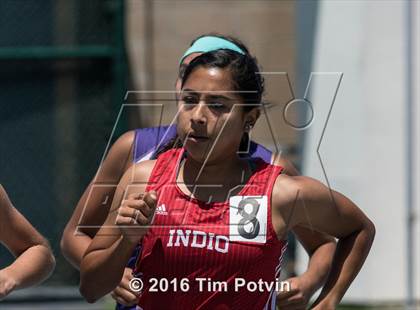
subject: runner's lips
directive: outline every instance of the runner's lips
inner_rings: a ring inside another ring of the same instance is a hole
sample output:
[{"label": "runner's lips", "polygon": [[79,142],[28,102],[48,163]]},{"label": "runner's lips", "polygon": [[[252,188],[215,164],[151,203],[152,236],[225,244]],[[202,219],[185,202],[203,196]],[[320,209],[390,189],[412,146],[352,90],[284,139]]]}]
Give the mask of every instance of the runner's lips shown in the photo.
[{"label": "runner's lips", "polygon": [[188,139],[193,140],[195,142],[203,142],[208,140],[209,138],[206,136],[196,135],[190,134],[188,137]]}]

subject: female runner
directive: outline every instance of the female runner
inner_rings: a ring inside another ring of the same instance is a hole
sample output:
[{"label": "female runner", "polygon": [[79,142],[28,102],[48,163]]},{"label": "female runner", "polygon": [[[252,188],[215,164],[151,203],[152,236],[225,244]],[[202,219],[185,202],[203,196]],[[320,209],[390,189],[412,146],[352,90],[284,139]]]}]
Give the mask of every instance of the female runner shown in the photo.
[{"label": "female runner", "polygon": [[[120,281],[126,263],[139,240],[143,248],[135,270],[142,278],[145,285],[138,303],[140,308],[203,309],[244,309],[260,309],[275,306],[275,292],[273,287],[252,291],[237,286],[237,279],[242,278],[245,283],[257,282],[272,283],[278,277],[285,234],[298,224],[339,238],[332,270],[314,309],[334,309],[363,264],[374,238],[374,225],[347,197],[325,187],[322,183],[307,177],[292,177],[281,174],[281,167],[270,165],[260,160],[241,159],[237,153],[243,134],[251,129],[258,118],[263,86],[256,63],[250,55],[228,50],[219,50],[202,54],[193,60],[187,68],[182,81],[182,92],[178,113],[177,133],[184,147],[170,149],[159,156],[157,160],[145,161],[134,166],[125,173],[116,191],[109,216],[89,247],[82,260],[80,291],[91,302],[111,291]],[[190,285],[187,291],[163,290],[155,293],[150,290],[153,279],[187,279]],[[198,279],[212,283],[226,283],[226,288],[202,287]]]},{"label": "female runner", "polygon": [[[98,229],[91,227],[102,225],[107,216],[116,186],[124,172],[134,163],[156,158],[156,148],[160,141],[167,142],[176,135],[176,126],[163,126],[159,127],[138,129],[128,132],[120,137],[112,147],[94,178],[85,191],[78,203],[73,214],[64,231],[61,243],[62,253],[79,270],[82,257],[96,233]],[[278,294],[278,305],[285,309],[293,309],[298,306],[304,309],[313,293],[323,285],[330,268],[335,249],[335,239],[301,226],[293,227],[293,232],[305,248],[310,258],[307,270],[301,275],[287,279],[291,283],[292,291]],[[249,54],[247,47],[241,42],[235,38],[213,34],[207,34],[195,39],[180,61],[179,74],[176,84],[176,89],[180,91],[181,79],[186,67],[194,58],[202,53],[219,49],[235,50],[241,53]],[[121,280],[117,287],[112,291],[111,296],[118,302],[117,309],[122,310],[130,309],[137,303],[138,297],[129,287],[129,282],[133,277],[134,264],[140,248],[136,248],[128,262]],[[274,162],[275,156],[268,150],[262,146],[251,141],[246,156],[259,157],[269,163]],[[290,175],[298,175],[297,171],[290,162],[283,158],[276,158],[275,163],[284,167],[284,173]],[[103,184],[111,184],[111,186],[103,186]]]}]

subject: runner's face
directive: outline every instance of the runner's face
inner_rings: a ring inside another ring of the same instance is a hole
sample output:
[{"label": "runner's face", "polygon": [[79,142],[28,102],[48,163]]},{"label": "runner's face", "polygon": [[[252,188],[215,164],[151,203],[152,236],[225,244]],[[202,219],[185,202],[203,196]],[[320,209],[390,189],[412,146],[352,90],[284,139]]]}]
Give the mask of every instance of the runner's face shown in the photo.
[{"label": "runner's face", "polygon": [[179,71],[175,86],[177,92],[181,91],[182,77],[184,73],[186,68],[192,60],[201,55],[203,54],[201,53],[193,53],[184,58],[179,68]]},{"label": "runner's face", "polygon": [[185,82],[182,90],[178,107],[178,123],[177,128],[179,137],[185,142],[185,147],[189,155],[196,161],[202,162],[208,157],[208,162],[222,159],[236,154],[244,131],[246,115],[239,104],[243,104],[242,98],[235,94],[231,77],[231,73],[226,69],[198,67],[193,71]]}]

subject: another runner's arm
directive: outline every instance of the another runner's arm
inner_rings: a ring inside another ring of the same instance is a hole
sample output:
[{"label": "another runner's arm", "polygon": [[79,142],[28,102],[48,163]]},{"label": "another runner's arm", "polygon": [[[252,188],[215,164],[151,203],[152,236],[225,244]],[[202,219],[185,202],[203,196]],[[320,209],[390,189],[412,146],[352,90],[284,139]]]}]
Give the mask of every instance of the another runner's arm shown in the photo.
[{"label": "another runner's arm", "polygon": [[[121,205],[130,195],[135,194],[139,195],[144,193],[150,174],[155,161],[145,161],[131,167],[123,176],[116,190],[115,194],[109,214],[104,224],[93,239],[82,259],[80,269],[80,292],[88,302],[93,302],[110,292],[119,284],[123,275],[124,269],[134,249],[141,237],[138,237],[136,242],[122,233],[122,228],[116,224],[119,209]],[[141,228],[137,225],[132,224],[134,229]]]},{"label": "another runner's arm", "polygon": [[[101,165],[93,179],[85,190],[76,207],[63,233],[61,241],[61,249],[64,256],[78,270],[84,253],[95,235],[98,229],[104,222],[107,216],[115,191],[116,186],[124,173],[132,163],[133,159],[133,149],[135,133],[133,130],[122,135],[114,144],[111,148],[104,161]],[[95,190],[91,191],[94,186]]]},{"label": "another runner's arm", "polygon": [[340,301],[362,266],[370,250],[375,234],[375,227],[365,214],[348,198],[337,192],[328,188],[320,182],[307,177],[290,177],[281,174],[277,179],[273,192],[273,203],[275,210],[284,222],[277,229],[284,232],[295,226],[300,225],[335,236],[339,239],[332,267],[326,283],[316,304],[319,309],[325,308],[334,308]]},{"label": "another runner's arm", "polygon": [[25,218],[22,214],[15,209],[2,186],[0,184],[0,242],[5,245],[16,258],[13,263],[0,271],[0,282],[7,281],[10,286],[10,290],[22,288],[40,283],[50,275],[55,266],[55,260],[48,243]]}]

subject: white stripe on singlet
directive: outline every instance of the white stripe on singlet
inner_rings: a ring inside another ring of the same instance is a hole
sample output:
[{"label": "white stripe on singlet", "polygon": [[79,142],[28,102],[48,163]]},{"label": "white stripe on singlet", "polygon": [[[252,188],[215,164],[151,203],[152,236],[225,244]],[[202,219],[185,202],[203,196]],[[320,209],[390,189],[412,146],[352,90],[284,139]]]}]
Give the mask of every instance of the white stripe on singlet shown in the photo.
[{"label": "white stripe on singlet", "polygon": [[150,160],[155,151],[153,148],[152,150],[147,153],[138,159],[135,163],[139,163],[146,160]]},{"label": "white stripe on singlet", "polygon": [[[276,297],[278,296],[274,295],[277,293],[275,289],[277,287],[274,285],[272,290],[271,291],[266,304],[264,308],[264,310],[273,309],[271,310],[276,310]],[[285,252],[287,248],[287,241],[281,250],[281,253],[279,257],[279,262],[275,269],[275,280],[280,276],[281,268],[284,255]]]}]

